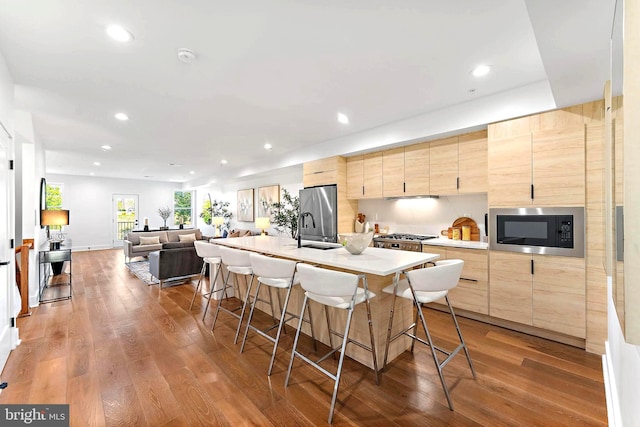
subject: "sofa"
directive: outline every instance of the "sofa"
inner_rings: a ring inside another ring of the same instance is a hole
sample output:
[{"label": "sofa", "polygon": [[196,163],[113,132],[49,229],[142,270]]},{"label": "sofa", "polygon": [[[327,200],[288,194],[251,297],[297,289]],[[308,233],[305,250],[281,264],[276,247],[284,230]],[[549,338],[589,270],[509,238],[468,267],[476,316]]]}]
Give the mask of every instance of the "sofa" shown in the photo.
[{"label": "sofa", "polygon": [[126,235],[123,246],[126,263],[131,261],[133,257],[148,257],[151,252],[165,249],[194,248],[193,242],[189,235],[193,234],[196,240],[208,240],[209,236],[203,236],[199,229],[179,229],[177,230],[149,231],[147,232],[130,232]]},{"label": "sofa", "polygon": [[193,245],[188,247],[169,249],[163,249],[149,253],[149,270],[150,274],[159,280],[160,289],[162,289],[164,281],[171,279],[192,276],[200,274],[203,264],[203,260],[197,254]]}]

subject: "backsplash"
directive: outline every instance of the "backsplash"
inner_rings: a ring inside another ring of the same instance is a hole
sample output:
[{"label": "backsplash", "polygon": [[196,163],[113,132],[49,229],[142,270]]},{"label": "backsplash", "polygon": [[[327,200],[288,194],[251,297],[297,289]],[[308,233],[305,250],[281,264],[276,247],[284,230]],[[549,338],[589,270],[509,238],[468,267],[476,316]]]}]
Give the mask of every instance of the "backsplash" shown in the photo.
[{"label": "backsplash", "polygon": [[424,198],[420,199],[409,199],[387,200],[381,199],[359,200],[359,211],[366,215],[366,219],[372,228],[377,223],[382,228],[388,227],[389,232],[399,232],[421,234],[437,234],[451,226],[454,220],[459,217],[468,216],[476,221],[482,235],[484,235],[484,216],[488,208],[487,194],[472,194],[474,195],[442,196],[437,199]]}]

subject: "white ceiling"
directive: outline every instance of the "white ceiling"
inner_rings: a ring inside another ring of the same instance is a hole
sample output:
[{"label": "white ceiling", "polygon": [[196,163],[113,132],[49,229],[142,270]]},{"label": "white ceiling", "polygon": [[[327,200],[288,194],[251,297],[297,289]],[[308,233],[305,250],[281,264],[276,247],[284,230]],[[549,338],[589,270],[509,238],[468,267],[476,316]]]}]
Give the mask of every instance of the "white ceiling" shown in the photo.
[{"label": "white ceiling", "polygon": [[[207,0],[56,0],[0,0],[0,47],[16,85],[16,108],[32,113],[35,135],[45,144],[47,173],[187,181],[193,185],[224,181],[326,155],[343,154],[411,139],[402,132],[383,138],[377,133],[412,125],[419,136],[431,136],[445,129],[428,121],[443,122],[442,116],[474,115],[474,110],[495,111],[491,118],[505,118],[549,108],[566,106],[599,98],[609,73],[609,40],[615,0],[352,0],[330,1],[286,0],[246,0],[234,2]],[[134,42],[122,45],[105,36],[106,25],[119,23],[134,33]],[[549,101],[513,106],[514,97],[525,88]],[[188,47],[198,55],[192,65],[178,61],[177,49]],[[493,73],[478,79],[469,75],[473,66],[490,63]],[[348,114],[352,122],[344,126],[335,120],[338,111]],[[117,111],[127,112],[131,120],[121,123],[112,117]],[[114,149],[104,153],[100,146],[109,143]],[[273,145],[272,152],[262,149],[266,141]]]}]

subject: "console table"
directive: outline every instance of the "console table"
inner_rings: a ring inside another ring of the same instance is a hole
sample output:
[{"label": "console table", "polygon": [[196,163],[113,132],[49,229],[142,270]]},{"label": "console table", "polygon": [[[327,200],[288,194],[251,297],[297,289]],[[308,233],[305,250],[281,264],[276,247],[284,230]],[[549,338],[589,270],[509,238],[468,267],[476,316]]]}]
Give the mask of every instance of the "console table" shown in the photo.
[{"label": "console table", "polygon": [[[59,248],[51,249],[48,241],[39,248],[38,257],[39,281],[39,298],[41,303],[52,302],[72,298],[72,271],[71,240],[65,240]],[[65,262],[68,266],[68,272],[65,271]],[[60,265],[59,269],[53,267],[57,264]]]}]

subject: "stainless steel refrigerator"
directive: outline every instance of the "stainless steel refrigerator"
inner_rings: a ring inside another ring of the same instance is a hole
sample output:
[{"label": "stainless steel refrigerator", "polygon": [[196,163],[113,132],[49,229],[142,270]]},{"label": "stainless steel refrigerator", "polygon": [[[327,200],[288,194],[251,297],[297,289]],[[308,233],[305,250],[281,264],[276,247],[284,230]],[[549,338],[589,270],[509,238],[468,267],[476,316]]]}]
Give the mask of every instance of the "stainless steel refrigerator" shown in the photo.
[{"label": "stainless steel refrigerator", "polygon": [[337,185],[325,185],[323,186],[309,187],[299,190],[300,210],[299,221],[300,239],[307,240],[337,243]]}]

